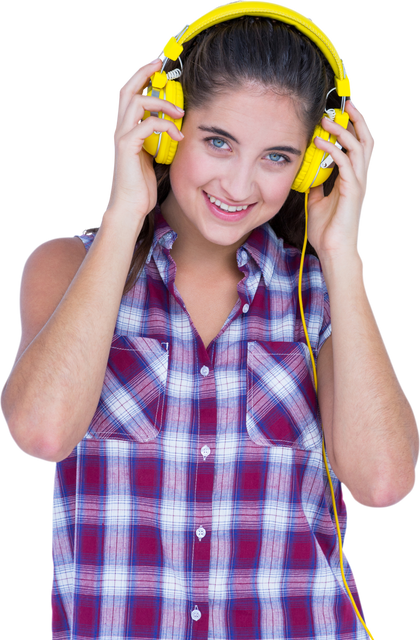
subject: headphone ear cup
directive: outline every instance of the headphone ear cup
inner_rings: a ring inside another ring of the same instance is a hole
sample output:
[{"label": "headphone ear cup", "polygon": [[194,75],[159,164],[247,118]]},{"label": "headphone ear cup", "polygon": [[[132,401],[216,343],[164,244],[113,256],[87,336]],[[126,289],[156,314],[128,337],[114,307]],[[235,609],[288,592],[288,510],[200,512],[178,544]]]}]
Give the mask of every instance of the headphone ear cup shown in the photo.
[{"label": "headphone ear cup", "polygon": [[[155,159],[157,163],[164,164],[169,164],[173,161],[178,145],[178,141],[174,141],[166,131],[161,134],[161,141],[158,153]],[[166,88],[166,95],[165,99],[183,110],[184,104],[183,90],[181,83],[177,81],[168,81]],[[178,129],[181,130],[182,124],[182,118],[174,120],[165,114],[165,119],[168,119],[174,122]]]},{"label": "headphone ear cup", "polygon": [[317,148],[314,143],[315,137],[319,137],[325,140],[329,140],[334,143],[336,139],[321,127],[321,123],[316,126],[310,143],[305,153],[301,167],[292,185],[292,190],[304,193],[311,187],[315,187],[324,182],[332,172],[332,168],[326,169],[322,169],[320,165],[324,157],[325,152]]},{"label": "headphone ear cup", "polygon": [[[160,164],[170,164],[173,160],[178,146],[178,142],[173,140],[166,131],[161,133],[154,133],[144,140],[143,148],[154,157],[156,162]],[[159,91],[159,98],[166,100],[183,109],[184,105],[184,100],[182,86],[178,81],[171,80]],[[158,114],[159,117],[174,122],[179,131],[182,125],[182,118],[174,119],[160,111]],[[147,93],[148,97],[152,95],[153,87],[150,86]],[[150,111],[145,111],[143,120],[151,115]]]}]

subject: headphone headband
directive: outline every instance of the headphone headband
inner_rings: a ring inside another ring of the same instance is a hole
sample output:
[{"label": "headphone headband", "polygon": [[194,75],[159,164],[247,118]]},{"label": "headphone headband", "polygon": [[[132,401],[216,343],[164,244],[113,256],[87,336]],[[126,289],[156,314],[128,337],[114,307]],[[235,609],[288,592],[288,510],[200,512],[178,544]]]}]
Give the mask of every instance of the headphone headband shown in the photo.
[{"label": "headphone headband", "polygon": [[263,2],[241,1],[219,7],[206,14],[184,29],[178,40],[172,38],[164,50],[164,55],[175,61],[183,50],[182,44],[188,41],[204,30],[218,23],[245,15],[268,17],[291,25],[308,37],[323,53],[334,71],[336,89],[339,96],[350,96],[350,85],[344,69],[343,63],[331,42],[323,32],[309,19],[294,11],[276,4]]}]

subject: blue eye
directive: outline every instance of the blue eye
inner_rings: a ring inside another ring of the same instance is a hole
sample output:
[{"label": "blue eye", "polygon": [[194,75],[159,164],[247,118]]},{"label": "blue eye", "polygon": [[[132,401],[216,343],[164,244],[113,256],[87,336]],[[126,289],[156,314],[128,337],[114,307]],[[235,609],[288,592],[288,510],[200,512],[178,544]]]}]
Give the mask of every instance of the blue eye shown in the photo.
[{"label": "blue eye", "polygon": [[[281,166],[287,164],[292,161],[287,157],[280,153],[274,153],[269,153],[266,157],[270,159],[271,164],[276,164],[277,166]],[[222,150],[226,151],[226,149],[223,149],[223,144],[229,146],[227,142],[221,138],[204,138],[204,142],[209,145],[212,149]]]},{"label": "blue eye", "polygon": [[217,148],[222,148],[225,143],[225,141],[221,139],[217,138],[212,138],[214,139],[211,139],[213,146],[215,146]]}]

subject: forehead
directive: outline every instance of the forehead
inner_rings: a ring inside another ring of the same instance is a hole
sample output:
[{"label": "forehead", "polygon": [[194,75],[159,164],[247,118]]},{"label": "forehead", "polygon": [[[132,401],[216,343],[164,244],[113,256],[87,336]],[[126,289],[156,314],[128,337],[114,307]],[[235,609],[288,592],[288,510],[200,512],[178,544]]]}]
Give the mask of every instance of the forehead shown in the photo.
[{"label": "forehead", "polygon": [[277,94],[272,91],[253,87],[245,88],[232,87],[232,90],[214,96],[202,107],[189,109],[186,114],[185,125],[195,127],[202,125],[217,126],[224,129],[230,133],[240,142],[253,141],[267,141],[271,144],[282,144],[294,142],[300,146],[306,146],[307,132],[303,120],[300,116],[295,102],[291,97]]}]

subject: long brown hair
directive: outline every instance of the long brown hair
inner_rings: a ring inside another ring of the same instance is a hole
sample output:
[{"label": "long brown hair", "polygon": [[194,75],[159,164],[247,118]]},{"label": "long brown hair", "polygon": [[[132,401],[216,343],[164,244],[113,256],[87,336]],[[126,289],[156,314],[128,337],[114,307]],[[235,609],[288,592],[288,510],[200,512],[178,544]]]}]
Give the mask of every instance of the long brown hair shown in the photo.
[{"label": "long brown hair", "polygon": [[[183,71],[180,81],[184,90],[185,110],[199,108],[205,104],[213,97],[252,84],[268,89],[280,95],[292,98],[305,125],[309,142],[326,106],[327,94],[334,85],[332,69],[320,50],[311,41],[292,26],[269,18],[243,16],[219,24],[207,29],[185,44],[181,56]],[[269,222],[278,237],[282,238],[289,244],[298,248],[302,248],[304,233],[304,195],[292,190],[282,208]],[[153,239],[155,208],[147,216],[136,245],[124,291],[124,294],[133,287],[148,255]],[[170,165],[161,165],[154,163],[158,189],[158,203],[163,203],[170,191]],[[324,186],[324,191],[327,195],[331,191],[338,172],[336,168]],[[332,92],[328,107],[340,106],[339,97]],[[165,72],[179,67],[179,62],[168,61]],[[308,242],[307,252],[317,254]]]}]

